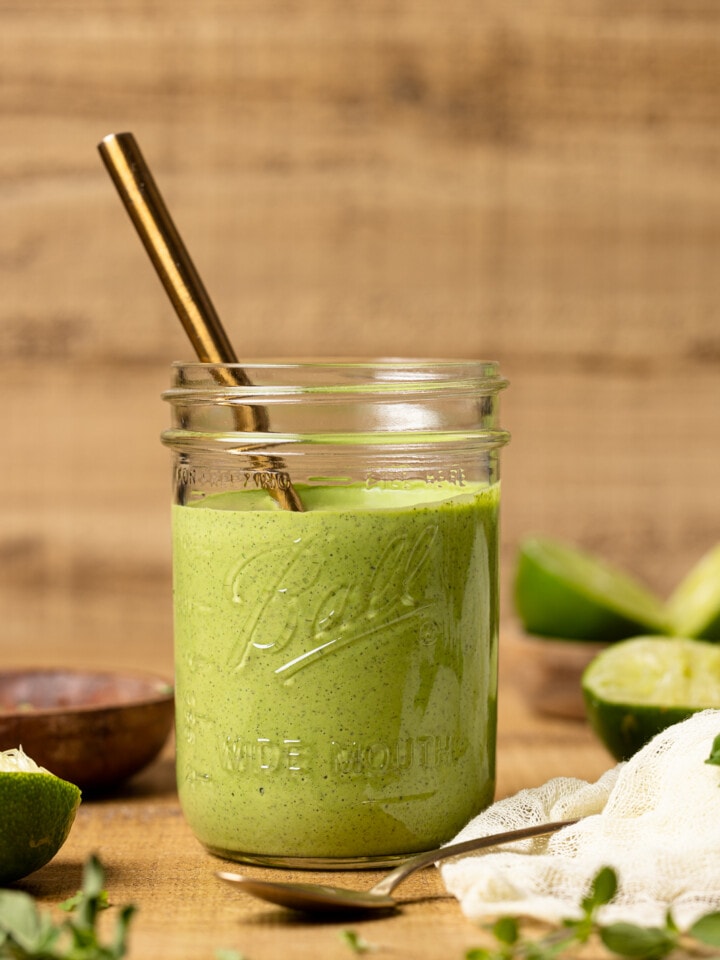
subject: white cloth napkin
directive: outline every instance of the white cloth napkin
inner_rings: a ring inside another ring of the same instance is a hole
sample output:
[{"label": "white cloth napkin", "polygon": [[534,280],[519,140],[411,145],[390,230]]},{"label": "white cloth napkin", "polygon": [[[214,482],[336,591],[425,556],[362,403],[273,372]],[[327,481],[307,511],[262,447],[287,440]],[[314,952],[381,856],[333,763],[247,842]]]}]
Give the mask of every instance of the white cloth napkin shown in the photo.
[{"label": "white cloth napkin", "polygon": [[622,920],[647,925],[662,925],[668,907],[681,930],[690,926],[700,915],[720,909],[720,766],[705,764],[720,728],[720,710],[707,710],[662,732],[627,762],[610,769],[595,783],[561,777],[497,802],[469,823],[455,839],[460,841],[534,823],[583,817],[579,823],[548,838],[533,839],[444,863],[440,868],[447,890],[459,900],[464,913],[475,920],[504,915],[522,915],[552,922],[579,915],[579,905],[598,869],[610,865],[618,873],[619,889],[614,902],[602,908],[599,918],[604,923]]}]

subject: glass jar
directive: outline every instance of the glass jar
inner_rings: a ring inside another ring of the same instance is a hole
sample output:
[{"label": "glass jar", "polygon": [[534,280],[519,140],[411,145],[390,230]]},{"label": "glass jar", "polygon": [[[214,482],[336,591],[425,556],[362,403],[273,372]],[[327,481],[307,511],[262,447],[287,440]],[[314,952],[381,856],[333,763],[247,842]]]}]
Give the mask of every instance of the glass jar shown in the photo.
[{"label": "glass jar", "polygon": [[509,437],[498,425],[498,392],[507,385],[493,362],[383,360],[245,364],[241,367],[197,363],[175,364],[166,398],[172,406],[172,427],[162,435],[173,454],[173,560],[178,788],[183,811],[196,836],[212,853],[246,862],[318,868],[381,866],[445,842],[494,797],[497,686],[499,451]]}]

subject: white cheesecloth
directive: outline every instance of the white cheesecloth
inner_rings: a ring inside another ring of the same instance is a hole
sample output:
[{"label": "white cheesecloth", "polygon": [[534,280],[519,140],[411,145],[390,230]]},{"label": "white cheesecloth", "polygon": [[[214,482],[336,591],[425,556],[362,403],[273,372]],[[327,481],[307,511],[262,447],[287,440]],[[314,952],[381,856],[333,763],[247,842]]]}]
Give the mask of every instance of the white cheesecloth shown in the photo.
[{"label": "white cheesecloth", "polygon": [[473,920],[505,915],[522,915],[552,922],[580,915],[579,905],[597,871],[604,866],[613,866],[618,876],[618,893],[614,901],[601,909],[598,918],[604,923],[622,920],[645,925],[663,925],[668,907],[680,929],[687,929],[700,915],[720,909],[720,766],[705,764],[720,728],[720,710],[707,710],[663,731],[628,761],[609,769],[595,784],[572,778],[557,778],[497,802],[469,823],[455,839],[459,841],[536,823],[582,817],[580,822],[549,837],[528,840],[445,863],[440,868],[447,890],[459,899],[463,912]]}]

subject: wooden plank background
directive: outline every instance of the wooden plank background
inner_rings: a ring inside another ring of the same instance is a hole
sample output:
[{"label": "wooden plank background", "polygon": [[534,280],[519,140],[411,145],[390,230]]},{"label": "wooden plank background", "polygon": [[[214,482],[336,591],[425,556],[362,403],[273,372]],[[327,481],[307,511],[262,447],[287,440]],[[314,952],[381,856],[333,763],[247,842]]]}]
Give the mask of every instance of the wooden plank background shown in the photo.
[{"label": "wooden plank background", "polygon": [[435,355],[497,358],[511,381],[502,418],[514,437],[504,459],[503,571],[507,589],[517,542],[537,530],[601,550],[664,592],[720,534],[720,323],[720,7],[711,0],[542,0],[521,4],[492,0],[122,0],[3,0],[0,10],[0,398],[3,438],[0,516],[0,652],[5,662],[22,662],[29,643],[54,659],[115,663],[120,654],[140,665],[170,669],[169,457],[157,440],[168,414],[159,398],[172,359],[189,357],[188,347],[95,152],[108,131],[135,131],[241,355]]}]

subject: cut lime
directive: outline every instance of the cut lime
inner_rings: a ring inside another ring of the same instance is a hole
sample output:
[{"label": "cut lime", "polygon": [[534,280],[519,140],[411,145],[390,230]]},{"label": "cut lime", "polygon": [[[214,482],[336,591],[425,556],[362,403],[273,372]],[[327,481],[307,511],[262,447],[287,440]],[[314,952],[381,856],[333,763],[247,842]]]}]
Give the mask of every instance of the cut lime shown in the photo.
[{"label": "cut lime", "polygon": [[52,859],[67,838],[80,802],[80,791],[78,787],[55,776],[37,765],[20,748],[0,752],[0,885],[8,884],[25,876],[40,868]]},{"label": "cut lime", "polygon": [[703,709],[720,707],[720,646],[699,640],[664,637],[639,637],[626,640],[609,647],[596,656],[582,674],[582,688],[588,719],[592,728],[617,760],[627,759],[659,732]]},{"label": "cut lime", "polygon": [[669,599],[667,606],[669,620],[672,632],[677,635],[716,641],[720,640],[720,544],[704,556],[690,571],[677,587]]},{"label": "cut lime", "polygon": [[520,544],[515,583],[515,608],[528,633],[550,637],[609,643],[642,633],[663,633],[666,629],[664,608],[661,600],[628,575],[600,559],[566,544],[544,538],[530,538]]}]

